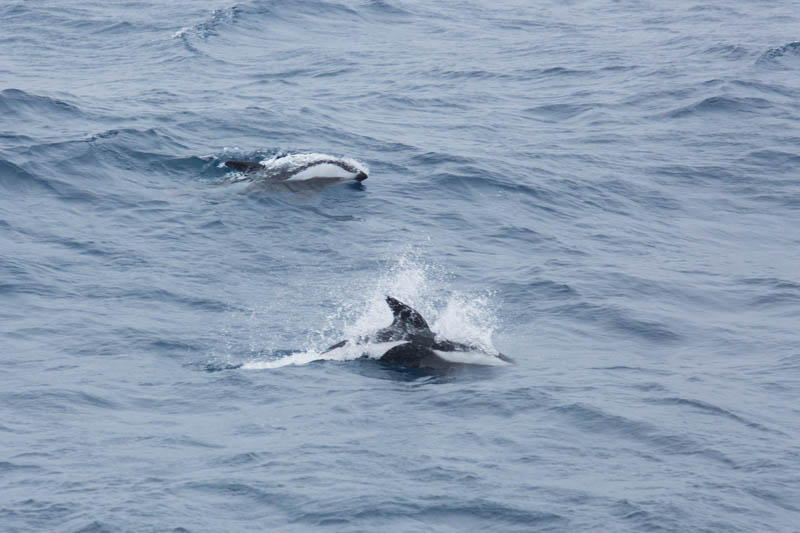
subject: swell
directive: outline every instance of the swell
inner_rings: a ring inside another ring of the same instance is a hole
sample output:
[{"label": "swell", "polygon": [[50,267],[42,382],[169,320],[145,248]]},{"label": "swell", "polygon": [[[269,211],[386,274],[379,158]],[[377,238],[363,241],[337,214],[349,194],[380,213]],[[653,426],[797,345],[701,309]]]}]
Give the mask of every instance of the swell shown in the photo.
[{"label": "swell", "polygon": [[647,402],[656,405],[663,405],[689,408],[697,412],[705,413],[714,417],[722,417],[739,423],[749,428],[756,429],[763,432],[787,436],[786,434],[780,431],[769,428],[759,423],[747,419],[730,411],[709,403],[701,401],[676,397],[660,398],[647,400]]},{"label": "swell", "polygon": [[188,52],[199,55],[207,55],[198,48],[202,42],[218,35],[229,28],[235,26],[240,19],[242,14],[243,8],[242,4],[236,4],[230,7],[214,9],[208,17],[191,26],[187,26],[180,29],[173,34],[173,39],[177,39],[181,42]]},{"label": "swell", "polygon": [[712,96],[695,103],[675,109],[667,113],[667,117],[674,118],[681,118],[691,116],[698,116],[708,114],[722,114],[726,115],[747,114],[760,114],[769,109],[774,108],[774,103],[764,98],[750,97]]},{"label": "swell", "polygon": [[42,390],[30,390],[26,392],[7,393],[3,395],[4,401],[16,409],[38,413],[73,413],[90,408],[117,410],[121,407],[112,400],[88,393],[83,390],[75,390],[51,388],[46,388]]},{"label": "swell", "polygon": [[668,344],[677,342],[682,339],[682,335],[667,324],[652,320],[648,320],[633,316],[633,310],[627,310],[618,306],[606,304],[597,304],[584,301],[574,303],[560,304],[548,309],[548,313],[553,315],[587,322],[604,328],[608,328],[645,341],[660,344]]},{"label": "swell", "polygon": [[720,451],[699,442],[694,439],[684,435],[666,431],[649,422],[635,420],[622,416],[610,414],[597,407],[580,403],[576,403],[552,408],[552,411],[571,420],[586,431],[599,434],[607,434],[617,437],[621,437],[645,445],[648,450],[657,451],[666,455],[679,455],[698,456],[708,461],[724,465],[728,467],[736,467],[736,462]]},{"label": "swell", "polygon": [[[315,30],[321,31],[333,21],[349,20],[358,20],[359,12],[342,3],[313,0],[287,1],[281,0],[257,1],[249,3],[237,3],[232,6],[214,9],[211,13],[192,25],[183,27],[173,34],[173,38],[179,40],[190,54],[212,57],[221,63],[230,63],[233,58],[219,55],[212,42],[219,39],[238,40],[243,39],[249,45],[255,45],[254,39],[266,36],[273,38],[272,31],[285,32],[285,26],[304,26],[306,18],[322,22]],[[390,10],[382,11],[378,8],[381,14],[387,14]]]},{"label": "swell", "polygon": [[[386,489],[376,492],[356,489],[316,499],[313,507],[307,506],[281,484],[266,482],[261,483],[234,481],[223,482],[209,481],[185,483],[174,491],[178,494],[192,495],[215,502],[226,516],[243,512],[245,516],[254,509],[269,510],[276,524],[280,523],[306,527],[346,529],[355,526],[361,529],[366,523],[376,528],[383,526],[395,528],[423,523],[430,527],[456,527],[460,524],[468,523],[487,531],[527,531],[562,527],[568,522],[564,516],[545,510],[538,510],[498,501],[488,497],[464,499],[439,495],[421,499],[399,493],[396,489]],[[325,487],[330,482],[327,477],[313,472],[295,480],[304,483],[314,483]],[[274,466],[281,472],[287,469],[283,462],[270,461],[260,468]],[[316,463],[308,459],[304,460],[310,467]]]},{"label": "swell", "polygon": [[[202,157],[195,155],[182,155],[188,148],[162,128],[120,128],[103,131],[78,139],[29,144],[22,150],[16,147],[17,157],[29,160],[24,166],[0,159],[0,185],[10,192],[29,193],[37,190],[50,193],[67,200],[111,202],[123,205],[132,205],[141,191],[138,187],[148,181],[164,183],[164,176],[175,178],[207,178],[220,176],[225,173],[216,167],[217,161],[212,157]],[[132,189],[133,197],[127,197],[124,189]],[[65,174],[70,176],[70,183],[61,179]]]},{"label": "swell", "polygon": [[0,113],[7,117],[19,119],[25,117],[45,115],[54,120],[80,117],[84,114],[78,107],[62,100],[55,98],[30,94],[18,89],[6,89],[0,92]]},{"label": "swell", "polygon": [[6,194],[14,195],[19,194],[37,193],[56,194],[56,189],[50,181],[35,175],[10,162],[0,159],[0,185]]}]

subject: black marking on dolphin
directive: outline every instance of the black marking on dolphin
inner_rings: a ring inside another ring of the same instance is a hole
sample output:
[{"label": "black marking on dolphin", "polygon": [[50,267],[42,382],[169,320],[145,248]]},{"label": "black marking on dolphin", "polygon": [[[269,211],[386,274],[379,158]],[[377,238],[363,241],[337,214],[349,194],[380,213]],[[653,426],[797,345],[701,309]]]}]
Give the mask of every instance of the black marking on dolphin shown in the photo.
[{"label": "black marking on dolphin", "polygon": [[245,174],[249,173],[260,172],[265,171],[265,166],[258,162],[242,161],[237,161],[231,160],[224,162],[226,166],[232,169]]},{"label": "black marking on dolphin", "polygon": [[348,349],[349,345],[363,345],[366,351],[373,349],[386,350],[377,358],[380,363],[414,369],[446,370],[463,365],[490,365],[494,363],[489,358],[486,363],[459,360],[458,353],[477,353],[487,357],[494,357],[499,361],[506,363],[514,363],[511,359],[502,354],[491,354],[476,346],[445,340],[438,340],[421,314],[409,306],[388,295],[386,301],[393,314],[392,324],[369,336],[355,341],[344,340],[329,347],[323,354],[340,349]]}]

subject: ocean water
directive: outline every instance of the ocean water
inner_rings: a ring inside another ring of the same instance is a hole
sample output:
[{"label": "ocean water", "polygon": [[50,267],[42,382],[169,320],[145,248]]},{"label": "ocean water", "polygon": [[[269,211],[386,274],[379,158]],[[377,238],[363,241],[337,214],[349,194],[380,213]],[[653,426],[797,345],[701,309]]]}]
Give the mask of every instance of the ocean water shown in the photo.
[{"label": "ocean water", "polygon": [[[0,11],[0,532],[428,531],[800,531],[800,5],[796,2],[459,1],[377,0],[126,0],[6,0]],[[442,376],[413,373],[362,359],[325,360],[324,347],[389,323],[387,293],[416,307],[440,335],[506,353],[516,365],[466,368]],[[249,188],[221,164],[227,159],[261,160],[314,153],[350,158],[370,169],[362,186],[337,185],[310,194]]]}]

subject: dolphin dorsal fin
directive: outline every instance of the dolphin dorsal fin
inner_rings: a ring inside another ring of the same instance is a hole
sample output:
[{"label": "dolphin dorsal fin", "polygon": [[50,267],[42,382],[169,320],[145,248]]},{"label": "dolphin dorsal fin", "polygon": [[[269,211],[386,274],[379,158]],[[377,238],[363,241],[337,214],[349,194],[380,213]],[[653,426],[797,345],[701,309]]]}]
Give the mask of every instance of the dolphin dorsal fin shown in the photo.
[{"label": "dolphin dorsal fin", "polygon": [[396,299],[390,296],[386,296],[386,301],[392,312],[394,317],[391,327],[398,330],[410,333],[430,333],[430,329],[424,318],[414,309]]}]

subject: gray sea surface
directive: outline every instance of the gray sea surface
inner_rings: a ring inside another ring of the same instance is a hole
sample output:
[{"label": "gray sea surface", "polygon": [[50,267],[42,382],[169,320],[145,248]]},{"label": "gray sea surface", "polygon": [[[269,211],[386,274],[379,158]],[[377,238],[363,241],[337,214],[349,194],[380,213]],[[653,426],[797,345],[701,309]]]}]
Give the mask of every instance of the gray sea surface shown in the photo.
[{"label": "gray sea surface", "polygon": [[[643,531],[800,532],[800,2],[645,1],[199,0],[6,0],[0,6],[0,532],[475,531]],[[517,361],[513,366],[464,368],[441,376],[387,367],[373,360],[325,356],[325,346],[390,323],[386,294],[416,307],[440,336],[501,351]],[[228,159],[255,161],[305,154],[351,158],[369,169],[369,180],[306,194],[250,186],[221,164]]]}]

